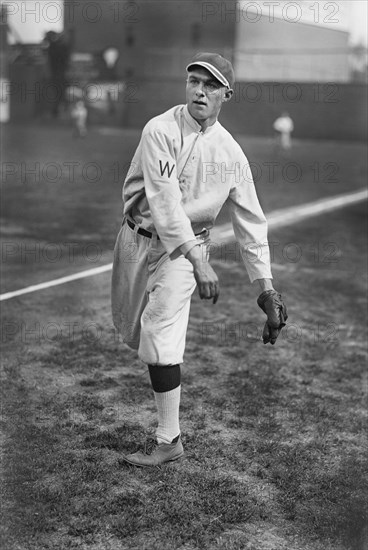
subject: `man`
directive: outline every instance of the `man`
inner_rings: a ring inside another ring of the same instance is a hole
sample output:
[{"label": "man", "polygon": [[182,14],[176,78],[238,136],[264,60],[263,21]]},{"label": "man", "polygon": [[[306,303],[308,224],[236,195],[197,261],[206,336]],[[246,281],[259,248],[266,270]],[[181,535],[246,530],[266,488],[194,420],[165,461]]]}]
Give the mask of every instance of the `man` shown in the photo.
[{"label": "man", "polygon": [[216,302],[219,295],[219,281],[208,260],[209,230],[224,203],[228,203],[236,236],[251,282],[258,280],[261,292],[259,304],[268,316],[264,332],[264,341],[274,344],[287,316],[279,294],[273,289],[267,234],[267,224],[257,198],[248,162],[240,147],[217,120],[222,104],[228,102],[233,95],[234,71],[229,61],[215,53],[199,53],[187,67],[186,105],[179,105],[149,121],[145,127],[123,187],[124,219],[115,247],[112,281],[112,310],[114,323],[128,345],[137,350],[139,357],[148,367],[158,412],[157,446],[151,455],[138,452],[124,457],[127,462],[139,466],[159,465],[183,456],[179,425],[180,369],[183,358],[191,297],[197,284],[200,297]]},{"label": "man", "polygon": [[71,45],[70,36],[68,36],[64,33],[57,33],[53,31],[48,31],[45,35],[43,43],[46,49],[48,57],[50,73],[51,85],[55,87],[57,92],[55,99],[53,100],[52,113],[54,117],[58,117],[61,104],[66,104],[65,93],[67,86],[67,73],[70,57]]},{"label": "man", "polygon": [[282,115],[275,120],[273,124],[273,129],[277,132],[282,150],[287,151],[291,149],[292,145],[291,138],[291,134],[294,129],[294,125],[293,121],[286,111],[281,114]]},{"label": "man", "polygon": [[74,136],[84,138],[87,134],[87,127],[86,123],[87,123],[88,112],[84,102],[82,99],[78,99],[72,107],[71,110],[71,117],[73,121],[74,129]]}]

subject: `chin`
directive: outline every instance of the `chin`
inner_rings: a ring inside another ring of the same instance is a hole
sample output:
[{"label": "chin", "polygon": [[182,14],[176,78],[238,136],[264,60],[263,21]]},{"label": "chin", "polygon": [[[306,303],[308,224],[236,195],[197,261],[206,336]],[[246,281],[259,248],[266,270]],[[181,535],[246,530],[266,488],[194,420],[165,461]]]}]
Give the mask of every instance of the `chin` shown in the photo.
[{"label": "chin", "polygon": [[199,106],[194,104],[189,109],[191,115],[195,118],[200,119],[204,119],[208,118],[209,115],[206,112],[205,108]]}]

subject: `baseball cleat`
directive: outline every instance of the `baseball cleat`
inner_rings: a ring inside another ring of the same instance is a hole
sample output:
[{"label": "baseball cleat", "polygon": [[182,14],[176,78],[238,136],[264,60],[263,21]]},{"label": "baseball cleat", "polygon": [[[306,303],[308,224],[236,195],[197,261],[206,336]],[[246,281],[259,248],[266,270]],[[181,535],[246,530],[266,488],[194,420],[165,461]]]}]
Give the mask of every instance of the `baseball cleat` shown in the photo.
[{"label": "baseball cleat", "polygon": [[137,466],[159,466],[167,462],[174,461],[180,458],[184,455],[184,451],[180,437],[177,442],[169,444],[162,443],[157,445],[153,452],[149,455],[146,454],[139,451],[135,453],[123,456],[123,460],[128,463]]}]

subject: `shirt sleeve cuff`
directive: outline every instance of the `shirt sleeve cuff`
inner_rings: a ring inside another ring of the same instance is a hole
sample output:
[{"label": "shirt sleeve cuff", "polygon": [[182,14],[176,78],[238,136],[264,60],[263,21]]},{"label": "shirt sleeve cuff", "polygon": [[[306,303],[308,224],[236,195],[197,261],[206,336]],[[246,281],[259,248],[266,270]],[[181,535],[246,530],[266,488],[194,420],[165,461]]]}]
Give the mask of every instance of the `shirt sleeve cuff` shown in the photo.
[{"label": "shirt sleeve cuff", "polygon": [[186,256],[191,249],[198,244],[198,241],[195,239],[188,241],[181,245],[180,246],[179,248],[181,253],[185,256]]}]

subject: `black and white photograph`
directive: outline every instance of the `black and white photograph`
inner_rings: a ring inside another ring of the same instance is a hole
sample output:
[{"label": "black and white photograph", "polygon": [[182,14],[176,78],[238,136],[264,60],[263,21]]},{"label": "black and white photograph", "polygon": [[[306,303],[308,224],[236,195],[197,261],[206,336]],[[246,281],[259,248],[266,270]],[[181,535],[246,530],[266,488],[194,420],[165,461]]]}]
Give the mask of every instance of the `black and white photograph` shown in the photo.
[{"label": "black and white photograph", "polygon": [[213,0],[0,0],[1,340],[1,514],[0,547],[6,550],[368,550],[367,326],[368,0]]}]

